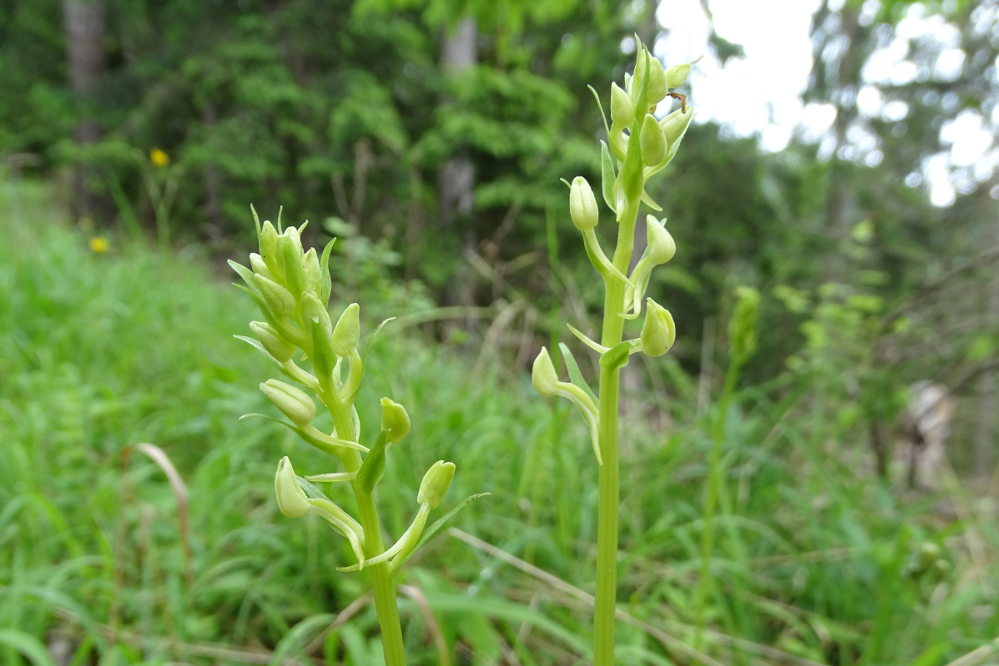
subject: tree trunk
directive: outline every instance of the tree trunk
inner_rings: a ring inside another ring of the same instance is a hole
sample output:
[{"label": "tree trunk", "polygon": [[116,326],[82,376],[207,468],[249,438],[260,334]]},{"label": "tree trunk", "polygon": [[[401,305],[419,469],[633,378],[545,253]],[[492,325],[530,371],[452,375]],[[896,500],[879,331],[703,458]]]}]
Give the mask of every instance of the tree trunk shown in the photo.
[{"label": "tree trunk", "polygon": [[[71,88],[76,98],[79,118],[74,129],[74,139],[79,146],[94,143],[101,138],[103,131],[94,108],[99,85],[105,70],[105,13],[103,3],[99,0],[64,0],[63,7],[67,45],[67,62]],[[72,211],[74,217],[97,217],[101,211],[108,208],[106,201],[94,191],[93,182],[98,177],[92,168],[78,163],[74,169]]]}]

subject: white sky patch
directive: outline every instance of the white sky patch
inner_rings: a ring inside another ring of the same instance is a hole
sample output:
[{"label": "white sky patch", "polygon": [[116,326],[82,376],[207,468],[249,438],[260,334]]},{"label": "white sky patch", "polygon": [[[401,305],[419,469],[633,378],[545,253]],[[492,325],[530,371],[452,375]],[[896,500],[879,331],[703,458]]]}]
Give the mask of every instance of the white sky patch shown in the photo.
[{"label": "white sky patch", "polygon": [[[652,50],[669,66],[705,56],[694,66],[688,88],[700,123],[712,121],[728,126],[737,136],[757,135],[764,150],[774,152],[784,149],[796,134],[807,140],[819,142],[819,157],[828,157],[832,151],[828,133],[836,116],[833,105],[801,102],[812,66],[812,47],[809,34],[812,16],[820,0],[768,0],[762,3],[745,0],[709,0],[718,35],[745,48],[745,58],[731,58],[724,67],[707,47],[710,26],[698,0],[660,0],[656,17],[668,34],[657,41]],[[903,101],[887,100],[877,84],[904,85],[929,74],[907,59],[910,40],[931,36],[944,48],[932,68],[933,79],[945,81],[958,77],[968,57],[959,47],[960,33],[940,15],[923,16],[923,8],[915,3],[896,27],[895,38],[885,47],[875,52],[866,64],[862,75],[867,82],[858,92],[857,105],[864,116],[902,122],[910,109]],[[932,202],[939,207],[952,204],[956,193],[954,168],[963,168],[982,182],[999,166],[999,144],[979,115],[964,111],[944,127],[941,139],[951,147],[922,164],[922,176],[905,179],[912,186],[926,182]],[[840,155],[875,167],[885,157],[876,148],[876,136],[856,130],[849,135],[854,144],[843,148]],[[941,113],[955,111],[957,98],[940,100]],[[993,111],[991,124],[999,125],[999,108]]]}]

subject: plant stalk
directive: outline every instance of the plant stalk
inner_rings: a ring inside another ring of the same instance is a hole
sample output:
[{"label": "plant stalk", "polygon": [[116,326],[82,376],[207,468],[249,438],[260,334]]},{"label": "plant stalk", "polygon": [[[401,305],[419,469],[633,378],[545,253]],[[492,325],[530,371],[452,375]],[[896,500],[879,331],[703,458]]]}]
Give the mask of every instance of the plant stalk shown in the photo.
[{"label": "plant stalk", "polygon": [[[618,518],[620,498],[619,477],[619,429],[618,425],[620,368],[608,368],[601,366],[599,384],[599,410],[598,439],[602,460],[599,472],[597,580],[595,598],[594,639],[594,657],[596,666],[613,666],[614,660],[618,533]],[[625,285],[612,276],[605,276],[605,297],[601,345],[610,348],[622,341],[624,321],[619,315],[624,311]],[[619,228],[613,263],[620,272],[626,274],[633,250],[635,225],[639,201],[629,202],[627,211]]]},{"label": "plant stalk", "polygon": [[[379,623],[386,666],[406,666],[405,650],[397,604],[396,591],[387,562],[364,567],[370,578],[377,616]],[[366,556],[373,557],[383,552],[385,548],[377,512],[372,495],[359,486],[356,480],[351,483],[358,509],[358,517],[365,536],[364,549]],[[340,434],[351,433],[349,409],[334,399],[331,410],[336,431]],[[357,471],[361,465],[361,457],[357,451],[351,450],[345,460],[347,471]]]}]

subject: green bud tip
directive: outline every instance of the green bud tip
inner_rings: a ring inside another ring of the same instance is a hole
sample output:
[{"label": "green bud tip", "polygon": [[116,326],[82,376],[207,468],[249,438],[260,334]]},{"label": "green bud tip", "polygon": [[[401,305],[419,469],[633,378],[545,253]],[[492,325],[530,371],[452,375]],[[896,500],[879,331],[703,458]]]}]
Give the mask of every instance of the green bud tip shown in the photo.
[{"label": "green bud tip", "polygon": [[301,427],[309,425],[316,415],[316,406],[311,397],[303,391],[291,385],[276,379],[270,379],[258,385],[260,389],[270,401],[295,424]]},{"label": "green bud tip", "polygon": [[647,215],[646,223],[647,231],[647,246],[649,253],[649,257],[654,265],[661,265],[671,260],[675,254],[676,250],[675,242],[671,235],[665,228],[663,224],[652,215]]},{"label": "green bud tip", "polygon": [[269,308],[277,315],[285,315],[289,314],[294,310],[295,304],[295,298],[287,288],[277,282],[259,274],[255,274],[254,279],[255,285]]},{"label": "green bud tip", "polygon": [[417,498],[419,504],[427,504],[432,509],[439,505],[450,487],[456,468],[455,463],[439,460],[430,467],[422,479]]},{"label": "green bud tip", "polygon": [[355,302],[347,306],[335,325],[332,335],[331,342],[334,353],[340,357],[347,357],[358,348],[360,331],[359,314],[359,305]]},{"label": "green bud tip", "polygon": [[570,188],[570,215],[574,225],[581,231],[587,231],[596,227],[599,220],[599,212],[594,194],[587,180],[580,176],[573,178]]},{"label": "green bud tip", "polygon": [[323,287],[322,272],[319,259],[315,248],[311,248],[303,255],[303,261],[306,285],[306,289],[310,292],[321,298],[323,291]]},{"label": "green bud tip", "polygon": [[276,360],[281,363],[288,361],[293,356],[295,349],[293,345],[285,340],[270,323],[259,321],[251,321],[249,327],[253,335],[263,346],[268,353]]},{"label": "green bud tip", "polygon": [[289,458],[285,456],[279,462],[275,477],[275,493],[278,507],[282,514],[292,518],[302,517],[310,511],[311,505],[306,494],[299,484],[296,475]]},{"label": "green bud tip", "polygon": [[261,256],[274,273],[279,274],[283,274],[281,261],[278,255],[278,233],[273,224],[269,221],[265,221],[260,229],[258,236],[258,242]]},{"label": "green bud tip", "polygon": [[667,78],[662,65],[659,59],[650,55],[649,72],[648,99],[650,105],[656,105],[666,96],[668,89]]},{"label": "green bud tip", "polygon": [[407,412],[403,405],[395,402],[387,397],[383,397],[380,402],[382,407],[381,422],[381,430],[388,432],[388,441],[396,443],[402,440],[409,432],[411,428],[411,422]]},{"label": "green bud tip", "polygon": [[681,109],[673,111],[660,121],[660,126],[667,143],[671,146],[676,142],[681,139],[693,118],[693,111],[689,106],[685,112]]},{"label": "green bud tip", "polygon": [[635,117],[635,110],[634,101],[628,93],[615,83],[612,83],[611,94],[611,113],[612,125],[616,128],[625,128],[630,126]]},{"label": "green bud tip", "polygon": [[669,68],[665,72],[666,85],[670,88],[676,88],[685,84],[691,71],[691,63],[683,63],[685,64],[676,65]]},{"label": "green bud tip", "polygon": [[642,159],[646,166],[656,166],[665,158],[667,147],[666,138],[655,117],[651,114],[646,114],[643,120],[639,135]]},{"label": "green bud tip", "polygon": [[559,382],[558,376],[550,357],[546,347],[542,347],[532,366],[532,384],[536,391],[543,396],[551,397],[556,395]]},{"label": "green bud tip", "polygon": [[649,356],[656,357],[663,355],[673,346],[676,336],[675,324],[671,313],[652,299],[648,297],[646,317],[641,331],[640,340],[643,352]]}]

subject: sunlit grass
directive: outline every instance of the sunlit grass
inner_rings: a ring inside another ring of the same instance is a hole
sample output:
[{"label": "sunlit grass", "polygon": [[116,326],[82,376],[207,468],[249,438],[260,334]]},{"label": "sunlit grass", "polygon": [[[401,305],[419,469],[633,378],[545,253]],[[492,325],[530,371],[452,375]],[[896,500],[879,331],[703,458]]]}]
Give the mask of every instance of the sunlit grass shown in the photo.
[{"label": "sunlit grass", "polygon": [[[88,244],[97,232],[63,226],[45,188],[7,183],[0,199],[0,663],[14,663],[17,655],[45,664],[50,650],[65,649],[81,663],[265,663],[280,655],[367,666],[381,659],[375,617],[360,582],[333,569],[349,561],[346,546],[315,520],[302,525],[279,518],[271,496],[274,463],[292,449],[305,472],[314,460],[278,427],[262,429],[236,420],[242,413],[267,410],[254,385],[267,376],[266,364],[233,338],[252,316],[252,308],[198,249],[162,253],[106,232],[107,251],[98,253]],[[998,534],[995,513],[956,484],[940,496],[905,499],[867,473],[864,446],[836,439],[834,405],[808,403],[792,378],[779,390],[738,392],[728,414],[720,462],[725,492],[719,503],[700,657],[690,652],[696,630],[704,490],[714,408],[695,413],[693,389],[656,375],[651,385],[672,387],[670,426],[630,426],[623,434],[621,629],[619,661],[626,664],[945,664],[997,637]],[[381,485],[386,527],[397,535],[413,515],[421,463],[442,458],[459,463],[452,499],[487,490],[493,495],[469,506],[454,524],[482,543],[443,534],[428,546],[427,568],[417,556],[401,594],[412,664],[442,664],[441,647],[453,664],[585,664],[590,630],[595,503],[594,464],[585,433],[570,412],[537,400],[525,376],[505,358],[469,369],[476,360],[412,327],[389,327],[372,351],[379,356],[364,390],[370,396],[393,395],[419,415]],[[171,459],[186,486],[191,550],[190,582],[177,515],[178,499],[159,466],[145,454],[121,452],[142,441],[157,445]],[[941,546],[943,569],[919,559],[926,542]]]}]

